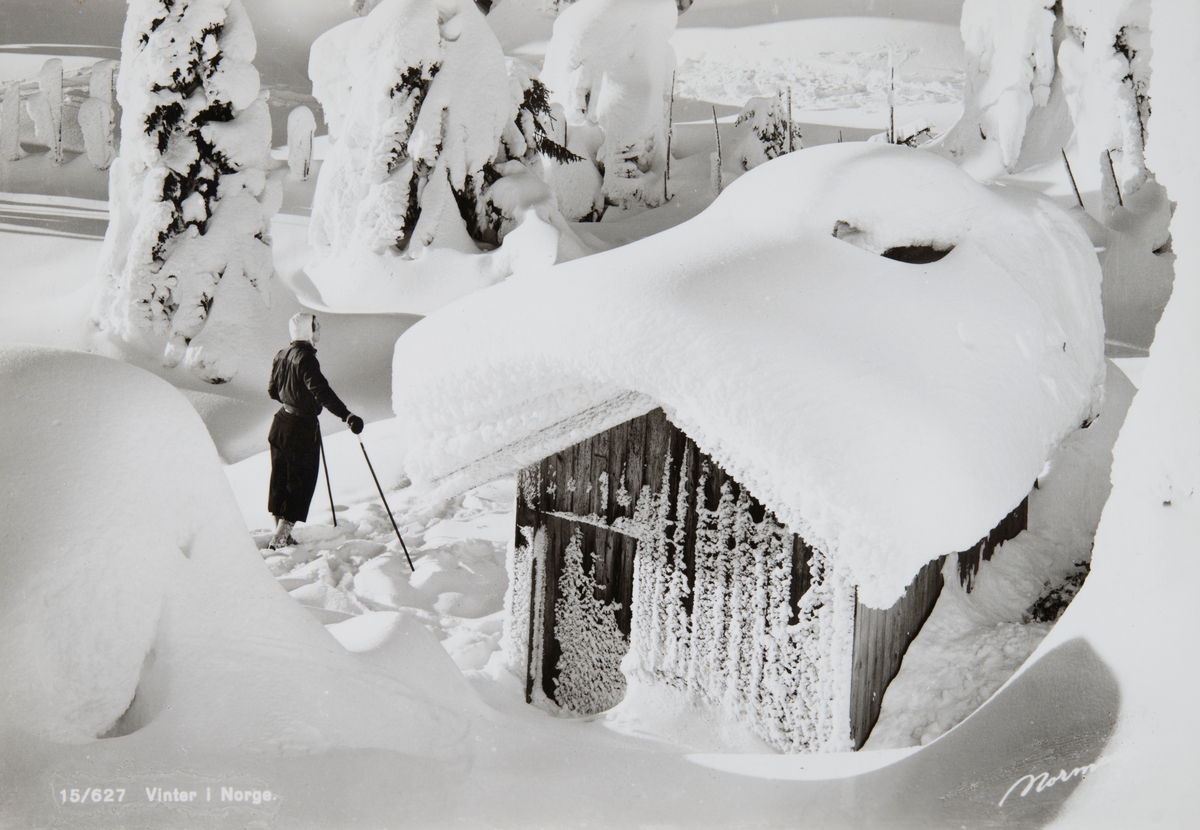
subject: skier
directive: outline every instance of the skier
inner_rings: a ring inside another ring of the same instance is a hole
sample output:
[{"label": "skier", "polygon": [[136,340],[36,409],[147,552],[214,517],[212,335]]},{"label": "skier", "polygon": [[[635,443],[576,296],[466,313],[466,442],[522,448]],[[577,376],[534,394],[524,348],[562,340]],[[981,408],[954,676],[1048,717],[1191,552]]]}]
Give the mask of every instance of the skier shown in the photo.
[{"label": "skier", "polygon": [[296,544],[290,533],[296,521],[305,521],[317,481],[320,462],[320,436],[318,416],[323,407],[346,422],[354,434],[360,434],[365,424],[361,418],[353,414],[333,391],[321,371],[316,356],[315,344],[319,341],[320,327],[313,313],[301,311],[288,321],[292,344],[275,356],[268,388],[269,397],[283,404],[270,425],[269,440],[272,464],[268,508],[277,522],[269,547],[273,550]]}]

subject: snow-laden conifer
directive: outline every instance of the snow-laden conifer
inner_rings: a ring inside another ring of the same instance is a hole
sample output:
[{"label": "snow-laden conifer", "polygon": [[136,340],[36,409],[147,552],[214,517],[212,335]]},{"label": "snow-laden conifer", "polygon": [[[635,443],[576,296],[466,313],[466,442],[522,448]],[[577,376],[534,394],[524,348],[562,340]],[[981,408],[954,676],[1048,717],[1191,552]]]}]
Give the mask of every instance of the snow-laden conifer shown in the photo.
[{"label": "snow-laden conifer", "polygon": [[[511,273],[512,263],[500,258],[457,264],[428,277],[409,275],[409,264],[431,248],[475,255],[495,248],[532,214],[542,222],[564,226],[541,175],[542,155],[565,159],[572,156],[550,136],[551,114],[547,90],[526,65],[505,59],[498,41],[472,0],[382,0],[367,17],[338,26],[315,41],[309,58],[315,96],[321,101],[334,143],[319,173],[309,237],[319,254],[308,270],[331,298],[349,273],[390,284],[400,297],[398,310],[425,313],[456,296]],[[534,240],[537,248],[554,262],[559,231],[549,228],[545,239]],[[461,280],[454,267],[470,272]]]},{"label": "snow-laden conifer", "polygon": [[122,62],[117,92],[122,109],[121,151],[110,172],[111,219],[101,259],[102,290],[95,313],[99,328],[143,356],[158,354],[167,368],[181,363],[208,383],[227,383],[238,371],[237,351],[228,340],[261,325],[273,269],[268,224],[279,203],[278,187],[268,185],[266,169],[270,164],[271,121],[253,61],[256,39],[240,0],[131,0],[122,40]]},{"label": "snow-laden conifer", "polygon": [[93,166],[100,170],[108,169],[117,152],[113,139],[116,113],[113,100],[113,77],[118,64],[110,60],[100,60],[92,67],[89,80],[89,97],[81,103],[78,114],[78,121],[87,157]]},{"label": "snow-laden conifer", "polygon": [[669,42],[678,16],[674,0],[580,0],[563,10],[556,20],[541,77],[551,91],[551,100],[562,107],[566,120],[567,146],[574,152],[589,159],[603,176],[602,201],[616,206],[659,205],[663,198],[662,176],[666,165],[666,104],[675,58]]},{"label": "snow-laden conifer", "polygon": [[977,177],[990,178],[1067,156],[1081,193],[1100,191],[1109,209],[1140,189],[1148,176],[1143,156],[1150,102],[1150,0],[1115,0],[1103,4],[1087,0],[1019,0],[969,0],[964,4],[961,27],[968,62],[962,119],[933,147],[963,164]]},{"label": "snow-laden conifer", "polygon": [[309,177],[313,155],[313,140],[316,124],[312,111],[307,106],[298,106],[289,113],[287,125],[288,131],[288,162],[291,175],[303,181]]},{"label": "snow-laden conifer", "polygon": [[1069,148],[1082,187],[1088,190],[1099,187],[1106,195],[1110,207],[1120,201],[1115,188],[1103,184],[1114,180],[1126,197],[1137,191],[1147,179],[1144,152],[1147,125],[1150,115],[1150,0],[1118,0],[1105,4],[1067,0],[1063,4],[1065,35],[1058,54],[1064,92],[1075,128]]},{"label": "snow-laden conifer", "polygon": [[1019,158],[1027,122],[1033,109],[1047,104],[1055,71],[1055,59],[1052,36],[1055,21],[1054,0],[966,0],[961,19],[961,29],[967,60],[963,116],[948,133],[942,145],[951,156],[960,159],[986,148],[994,166],[1012,172]]},{"label": "snow-laden conifer", "polygon": [[743,170],[749,170],[769,160],[801,148],[799,138],[790,122],[790,93],[781,92],[774,96],[751,98],[736,119],[736,124],[749,123],[750,130],[736,149],[737,159]]},{"label": "snow-laden conifer", "polygon": [[27,110],[33,122],[38,140],[49,148],[47,155],[52,164],[59,165],[63,160],[62,130],[63,88],[63,61],[59,58],[51,58],[45,62],[37,77],[39,91],[26,102]]}]

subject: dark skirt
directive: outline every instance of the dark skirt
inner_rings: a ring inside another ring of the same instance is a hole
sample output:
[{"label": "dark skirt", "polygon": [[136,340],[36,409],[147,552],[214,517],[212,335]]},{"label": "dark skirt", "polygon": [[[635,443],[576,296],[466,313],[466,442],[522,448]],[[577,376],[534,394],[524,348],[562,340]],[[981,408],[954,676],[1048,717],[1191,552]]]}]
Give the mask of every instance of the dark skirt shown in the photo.
[{"label": "dark skirt", "polygon": [[293,522],[305,521],[317,482],[320,465],[320,433],[317,419],[292,414],[282,409],[275,414],[268,437],[272,464],[269,490],[268,509],[272,515]]}]

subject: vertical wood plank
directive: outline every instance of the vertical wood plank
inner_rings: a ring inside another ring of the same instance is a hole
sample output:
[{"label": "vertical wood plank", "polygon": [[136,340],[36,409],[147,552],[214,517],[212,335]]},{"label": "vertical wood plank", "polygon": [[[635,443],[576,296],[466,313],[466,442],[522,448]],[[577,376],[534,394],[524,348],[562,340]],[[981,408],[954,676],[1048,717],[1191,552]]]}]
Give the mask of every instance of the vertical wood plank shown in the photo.
[{"label": "vertical wood plank", "polygon": [[907,588],[903,597],[887,610],[872,609],[856,601],[852,667],[851,710],[851,732],[855,749],[861,748],[877,721],[886,689],[899,670],[905,653],[932,611],[942,587],[941,569],[945,560],[944,556],[926,565]]},{"label": "vertical wood plank", "polygon": [[547,538],[545,561],[544,607],[542,687],[546,696],[555,701],[555,682],[557,678],[557,667],[561,654],[561,648],[556,635],[556,600],[559,594],[558,585],[567,541],[560,538],[561,522],[545,521],[544,527]]},{"label": "vertical wood plank", "polygon": [[790,610],[789,625],[795,625],[799,620],[799,607],[801,599],[811,586],[811,569],[810,565],[813,554],[813,550],[799,534],[792,534],[792,565],[790,595]]}]

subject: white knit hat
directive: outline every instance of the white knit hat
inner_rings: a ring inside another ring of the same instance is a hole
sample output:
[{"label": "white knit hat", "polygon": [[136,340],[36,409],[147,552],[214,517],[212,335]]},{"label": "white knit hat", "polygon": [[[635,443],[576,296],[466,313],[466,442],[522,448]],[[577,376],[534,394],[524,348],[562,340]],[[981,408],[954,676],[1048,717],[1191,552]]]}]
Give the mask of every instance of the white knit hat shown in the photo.
[{"label": "white knit hat", "polygon": [[315,315],[307,311],[302,311],[295,314],[289,321],[289,330],[292,341],[312,341],[315,324]]}]

